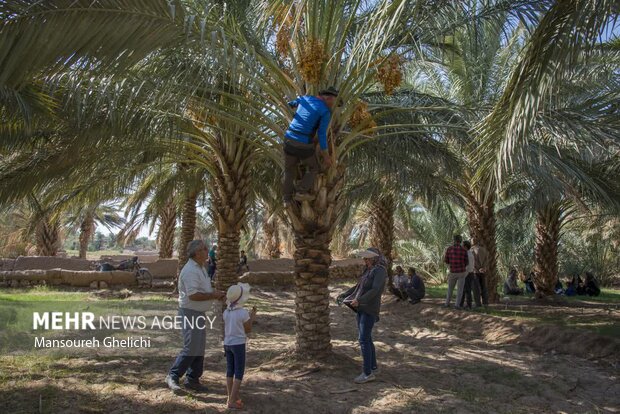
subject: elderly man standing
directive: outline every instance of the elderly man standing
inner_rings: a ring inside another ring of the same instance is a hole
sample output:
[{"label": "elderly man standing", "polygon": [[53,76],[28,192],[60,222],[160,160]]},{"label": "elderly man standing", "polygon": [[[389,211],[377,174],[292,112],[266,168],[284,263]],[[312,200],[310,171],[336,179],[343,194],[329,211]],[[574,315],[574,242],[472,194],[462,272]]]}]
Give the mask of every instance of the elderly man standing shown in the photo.
[{"label": "elderly man standing", "polygon": [[204,264],[208,257],[208,248],[202,240],[193,240],[188,244],[187,249],[189,259],[181,271],[178,284],[179,296],[179,307],[178,314],[183,322],[182,334],[183,338],[183,347],[172,366],[166,379],[166,384],[176,394],[183,392],[179,384],[179,379],[185,375],[184,387],[199,392],[208,392],[207,387],[203,386],[199,380],[203,373],[203,369],[206,339],[205,314],[211,307],[213,300],[223,300],[225,293],[213,289]]},{"label": "elderly man standing", "polygon": [[445,306],[449,307],[453,290],[456,284],[458,283],[456,306],[458,310],[463,299],[465,279],[467,275],[466,269],[469,262],[467,250],[461,245],[462,241],[461,235],[455,235],[453,245],[447,248],[444,259],[445,263],[449,265],[450,270],[448,280],[448,288]]}]

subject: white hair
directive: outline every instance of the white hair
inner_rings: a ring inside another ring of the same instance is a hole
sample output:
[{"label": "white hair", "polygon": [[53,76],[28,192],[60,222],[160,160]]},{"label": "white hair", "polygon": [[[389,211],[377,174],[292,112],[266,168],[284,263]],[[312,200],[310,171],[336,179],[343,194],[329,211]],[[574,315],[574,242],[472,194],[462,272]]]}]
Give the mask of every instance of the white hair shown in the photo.
[{"label": "white hair", "polygon": [[193,240],[188,243],[187,248],[187,253],[190,258],[191,258],[195,257],[196,253],[203,248],[206,248],[206,245],[203,240],[197,239],[198,240]]}]

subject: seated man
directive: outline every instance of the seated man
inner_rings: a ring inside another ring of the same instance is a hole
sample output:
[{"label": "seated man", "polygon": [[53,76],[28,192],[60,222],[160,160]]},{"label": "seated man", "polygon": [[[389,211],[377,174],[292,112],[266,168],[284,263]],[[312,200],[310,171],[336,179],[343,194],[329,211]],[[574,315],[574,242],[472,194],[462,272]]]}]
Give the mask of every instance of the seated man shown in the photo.
[{"label": "seated man", "polygon": [[283,195],[285,204],[290,203],[294,197],[294,181],[297,169],[300,164],[306,167],[305,173],[300,181],[295,198],[300,201],[313,199],[310,192],[320,167],[316,157],[314,142],[315,133],[317,136],[324,164],[328,168],[332,165],[332,160],[328,151],[327,133],[331,117],[331,111],[337,99],[338,92],[335,88],[331,87],[325,90],[320,91],[318,96],[301,96],[287,104],[297,110],[285,134],[284,141],[284,164]]},{"label": "seated man", "polygon": [[408,281],[407,275],[405,275],[404,270],[401,266],[397,266],[395,270],[396,272],[392,279],[392,285],[390,288],[391,292],[400,300],[406,300],[408,297],[406,292]]},{"label": "seated man", "polygon": [[568,280],[567,285],[565,292],[564,291],[565,296],[573,296],[577,295],[576,281],[574,277],[573,279]]},{"label": "seated man", "polygon": [[556,282],[555,289],[554,287],[555,294],[561,295],[564,294],[564,290],[563,285],[559,277],[558,277]]},{"label": "seated man", "polygon": [[588,272],[586,272],[585,284],[584,289],[585,293],[589,296],[599,296],[601,291],[599,285],[598,281],[597,281],[592,273]]},{"label": "seated man", "polygon": [[407,291],[409,298],[410,303],[413,304],[419,303],[425,296],[425,287],[423,279],[417,274],[414,268],[410,267],[408,270],[408,275],[409,279]]},{"label": "seated man", "polygon": [[515,269],[511,269],[507,278],[504,284],[504,295],[519,295],[523,293],[523,289],[518,287],[517,280],[517,272]]},{"label": "seated man", "polygon": [[525,282],[526,291],[529,293],[535,293],[536,289],[535,290],[534,279],[534,272],[530,272],[528,277],[525,281],[524,284]]}]

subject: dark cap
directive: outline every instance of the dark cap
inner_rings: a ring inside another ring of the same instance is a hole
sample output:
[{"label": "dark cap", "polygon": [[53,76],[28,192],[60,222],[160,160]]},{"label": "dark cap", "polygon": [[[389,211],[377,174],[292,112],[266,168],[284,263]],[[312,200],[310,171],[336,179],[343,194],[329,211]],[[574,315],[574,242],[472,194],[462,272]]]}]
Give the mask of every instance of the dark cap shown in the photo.
[{"label": "dark cap", "polygon": [[319,91],[319,95],[328,95],[336,97],[338,96],[339,92],[335,87],[331,86],[326,89]]}]

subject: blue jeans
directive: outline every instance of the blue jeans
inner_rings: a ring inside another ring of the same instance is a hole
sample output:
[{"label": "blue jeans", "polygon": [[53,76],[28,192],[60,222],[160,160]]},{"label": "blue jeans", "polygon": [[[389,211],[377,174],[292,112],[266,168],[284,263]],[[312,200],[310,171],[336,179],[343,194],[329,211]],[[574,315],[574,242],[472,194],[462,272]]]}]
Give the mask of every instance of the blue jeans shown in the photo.
[{"label": "blue jeans", "polygon": [[357,320],[359,335],[359,341],[363,362],[363,370],[365,375],[370,375],[373,369],[377,368],[375,348],[372,338],[372,330],[377,317],[363,312],[357,312]]},{"label": "blue jeans", "polygon": [[[205,323],[204,319],[196,320],[199,316],[205,317],[205,313],[189,309],[179,308],[178,315],[182,318],[183,324],[182,329],[183,347],[169,371],[169,375],[178,381],[182,376],[186,374],[186,382],[198,382],[203,372],[204,359],[206,340],[206,329],[199,329],[198,326],[202,327]],[[186,319],[194,323],[185,323]]]},{"label": "blue jeans", "polygon": [[234,378],[240,381],[243,379],[245,367],[246,344],[240,344],[238,345],[225,345],[224,348],[227,364],[227,372],[226,374],[227,378],[232,378],[234,375]]}]

